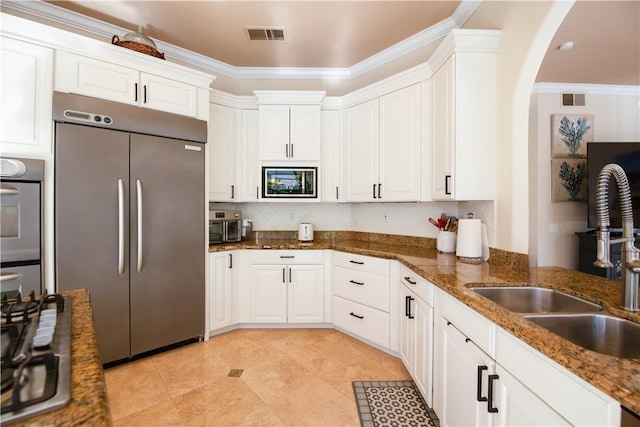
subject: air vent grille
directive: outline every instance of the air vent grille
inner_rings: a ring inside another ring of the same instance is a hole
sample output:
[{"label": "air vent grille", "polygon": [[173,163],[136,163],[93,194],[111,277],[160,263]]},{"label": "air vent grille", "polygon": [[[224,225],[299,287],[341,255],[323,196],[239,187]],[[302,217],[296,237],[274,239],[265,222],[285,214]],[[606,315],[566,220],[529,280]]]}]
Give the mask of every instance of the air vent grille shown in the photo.
[{"label": "air vent grille", "polygon": [[284,28],[263,28],[247,27],[246,30],[250,41],[285,41]]},{"label": "air vent grille", "polygon": [[586,98],[585,94],[573,93],[562,93],[562,106],[586,106]]}]

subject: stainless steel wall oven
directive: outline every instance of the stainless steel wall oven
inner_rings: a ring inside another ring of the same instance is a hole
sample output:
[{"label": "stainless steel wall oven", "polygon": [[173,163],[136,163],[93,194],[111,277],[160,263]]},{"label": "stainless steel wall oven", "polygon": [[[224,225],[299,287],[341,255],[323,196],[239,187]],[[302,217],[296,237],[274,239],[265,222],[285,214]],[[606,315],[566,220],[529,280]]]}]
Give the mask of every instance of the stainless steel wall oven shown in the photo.
[{"label": "stainless steel wall oven", "polygon": [[37,295],[42,294],[42,258],[41,245],[43,238],[43,217],[42,213],[43,199],[44,160],[2,157],[0,161],[0,293],[9,297],[15,297],[18,292],[23,295],[27,295],[32,291]]}]

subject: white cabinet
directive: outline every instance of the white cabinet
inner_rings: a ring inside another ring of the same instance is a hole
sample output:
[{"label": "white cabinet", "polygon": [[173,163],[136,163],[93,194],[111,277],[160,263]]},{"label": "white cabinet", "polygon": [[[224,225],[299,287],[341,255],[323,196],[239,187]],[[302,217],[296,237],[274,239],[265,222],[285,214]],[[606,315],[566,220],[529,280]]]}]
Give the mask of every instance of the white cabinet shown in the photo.
[{"label": "white cabinet", "polygon": [[0,48],[2,55],[0,80],[1,78],[0,145],[2,154],[39,154],[44,155],[51,154],[52,130],[53,57],[53,49],[2,36]]},{"label": "white cabinet", "polygon": [[346,200],[354,202],[386,201],[390,202],[407,201],[418,201],[420,197],[421,117],[421,84],[415,84],[372,100],[347,108],[345,112],[345,148],[346,160],[343,171],[345,178]]},{"label": "white cabinet", "polygon": [[341,155],[342,112],[338,110],[322,110],[322,122],[321,143],[322,151],[321,166],[319,174],[319,178],[321,183],[321,197],[323,202],[338,202],[342,200],[341,175],[341,164],[342,160]]},{"label": "white cabinet", "polygon": [[435,318],[433,407],[443,426],[499,425],[504,426],[612,425],[620,425],[620,404],[613,399],[533,349],[441,290],[436,289],[434,295]]},{"label": "white cabinet", "polygon": [[496,196],[496,165],[497,111],[497,76],[496,55],[490,52],[476,53],[461,52],[451,55],[437,70],[432,79],[432,115],[433,159],[432,196],[433,200],[493,200]]},{"label": "white cabinet", "polygon": [[405,267],[400,267],[400,301],[401,305],[400,334],[400,357],[408,370],[426,401],[428,405],[432,406],[433,324],[433,308],[432,303],[433,285],[414,274]]},{"label": "white cabinet", "polygon": [[239,201],[243,201],[247,202],[260,200],[260,177],[261,173],[260,164],[258,158],[258,110],[242,110],[240,114],[240,133],[241,161],[239,162],[240,172],[240,180],[239,184],[240,188]]},{"label": "white cabinet", "polygon": [[437,321],[438,325],[439,341],[435,347],[440,357],[440,363],[435,367],[436,381],[434,388],[434,409],[438,415],[442,426],[486,426],[493,425],[493,413],[489,411],[495,411],[493,390],[495,379],[495,362],[466,336],[444,317],[440,317]]},{"label": "white cabinet", "polygon": [[194,117],[198,117],[198,90],[196,86],[172,79],[137,70],[138,69],[61,51],[56,51],[56,70],[58,90],[66,89],[68,92],[162,111]]},{"label": "white cabinet", "polygon": [[366,256],[339,252],[333,252],[332,278],[333,292],[333,324],[347,332],[385,348],[390,348],[390,285],[389,281],[390,261]]},{"label": "white cabinet", "polygon": [[251,297],[251,321],[259,323],[319,323],[324,321],[324,274],[323,251],[258,251],[251,252],[251,281],[253,289]]},{"label": "white cabinet", "polygon": [[320,161],[321,121],[321,112],[320,105],[259,105],[259,135],[260,151],[259,160],[264,161],[280,161],[284,160],[307,161]]},{"label": "white cabinet", "polygon": [[236,111],[231,107],[210,103],[209,118],[208,143],[206,147],[209,154],[209,201],[222,202],[232,202],[237,201],[237,195],[238,187],[236,183],[236,141],[235,137],[236,121]]},{"label": "white cabinet", "polygon": [[210,309],[209,314],[209,331],[213,331],[230,326],[234,323],[233,318],[233,263],[234,251],[225,251],[223,252],[214,252],[209,254],[209,305]]}]

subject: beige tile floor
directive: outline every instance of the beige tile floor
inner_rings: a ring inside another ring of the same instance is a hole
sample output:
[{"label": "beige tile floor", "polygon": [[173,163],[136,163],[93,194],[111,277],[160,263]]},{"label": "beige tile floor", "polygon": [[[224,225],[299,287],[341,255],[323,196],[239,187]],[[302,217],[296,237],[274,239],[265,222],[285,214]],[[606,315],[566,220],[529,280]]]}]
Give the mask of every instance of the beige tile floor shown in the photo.
[{"label": "beige tile floor", "polygon": [[[399,359],[332,329],[246,329],[234,331],[213,337],[207,342],[197,343],[106,370],[105,374],[112,417],[116,426],[360,426],[351,385],[352,381],[408,380],[410,376]],[[232,369],[243,369],[240,377],[227,376]]]}]

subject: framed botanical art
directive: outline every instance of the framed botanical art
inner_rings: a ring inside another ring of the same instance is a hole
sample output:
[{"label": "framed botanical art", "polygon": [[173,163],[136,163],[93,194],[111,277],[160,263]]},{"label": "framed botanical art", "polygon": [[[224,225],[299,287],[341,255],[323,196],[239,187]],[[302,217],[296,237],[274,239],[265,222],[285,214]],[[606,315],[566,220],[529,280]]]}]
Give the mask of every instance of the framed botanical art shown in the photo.
[{"label": "framed botanical art", "polygon": [[551,160],[552,184],[552,202],[579,201],[587,201],[587,163],[585,158],[556,158]]},{"label": "framed botanical art", "polygon": [[593,115],[563,115],[559,114],[552,116],[552,135],[551,139],[552,151],[552,157],[586,157],[586,146],[587,142],[593,142],[593,123],[594,119]]}]

